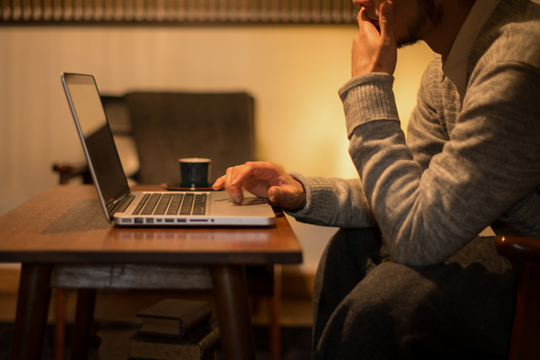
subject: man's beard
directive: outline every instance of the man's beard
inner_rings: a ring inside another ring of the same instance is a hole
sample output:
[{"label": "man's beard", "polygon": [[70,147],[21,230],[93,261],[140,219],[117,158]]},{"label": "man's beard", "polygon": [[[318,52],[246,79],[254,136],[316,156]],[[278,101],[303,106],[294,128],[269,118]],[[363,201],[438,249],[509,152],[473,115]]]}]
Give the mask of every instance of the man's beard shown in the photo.
[{"label": "man's beard", "polygon": [[[441,22],[445,10],[440,6],[436,5],[434,0],[417,0],[417,15],[416,17],[407,28],[407,34],[397,39],[397,46],[400,48],[417,43],[417,42],[423,38],[427,29],[428,25],[433,26],[438,26]],[[450,0],[453,1],[457,0]]]}]

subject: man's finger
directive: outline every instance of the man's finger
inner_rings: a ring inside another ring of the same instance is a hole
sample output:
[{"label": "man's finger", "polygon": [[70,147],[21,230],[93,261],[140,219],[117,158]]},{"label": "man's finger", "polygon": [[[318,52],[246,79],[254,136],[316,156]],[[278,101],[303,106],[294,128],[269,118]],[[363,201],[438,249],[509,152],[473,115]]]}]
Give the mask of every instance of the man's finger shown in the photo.
[{"label": "man's finger", "polygon": [[373,31],[377,30],[378,33],[378,31],[376,27],[368,16],[367,12],[365,8],[361,8],[359,12],[357,17],[359,28],[362,31]]},{"label": "man's finger", "polygon": [[235,202],[240,203],[243,201],[243,194],[241,188],[241,183],[240,186],[235,186],[231,184],[233,180],[235,175],[234,176],[235,169],[233,168],[228,168],[226,172],[226,175],[222,178],[224,178],[225,189],[229,195]]},{"label": "man's finger", "polygon": [[395,20],[394,9],[394,5],[392,1],[387,1],[380,5],[382,6],[380,8],[379,24],[381,32],[381,36],[384,38],[386,37],[392,41],[394,41],[394,28]]},{"label": "man's finger", "polygon": [[223,188],[225,181],[225,176],[226,175],[222,176],[217,179],[216,180],[212,186],[213,189],[215,190],[219,190]]},{"label": "man's finger", "polygon": [[362,22],[369,21],[369,19],[367,15],[367,10],[366,12],[365,8],[361,8],[357,16],[358,23],[361,25]]},{"label": "man's finger", "polygon": [[249,178],[253,177],[265,181],[270,181],[278,175],[278,168],[271,166],[274,164],[267,162],[247,162],[246,164],[239,166],[235,167],[235,171],[233,176],[231,176],[231,181],[235,186],[239,186]]}]

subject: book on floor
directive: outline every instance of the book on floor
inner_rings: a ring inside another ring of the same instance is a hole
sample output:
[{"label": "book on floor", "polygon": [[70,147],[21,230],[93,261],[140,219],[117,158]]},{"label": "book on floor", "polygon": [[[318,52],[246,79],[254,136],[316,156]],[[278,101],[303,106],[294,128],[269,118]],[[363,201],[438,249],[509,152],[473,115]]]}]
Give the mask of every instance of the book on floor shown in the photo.
[{"label": "book on floor", "polygon": [[129,341],[130,351],[129,355],[131,359],[170,360],[202,360],[213,359],[215,355],[215,351],[219,343],[219,328],[216,320],[212,320],[194,329],[181,339],[176,338],[147,335],[137,333],[130,337]]},{"label": "book on floor", "polygon": [[209,302],[205,301],[178,299],[165,299],[139,312],[137,316],[141,318],[141,325],[140,334],[181,338],[192,330],[210,320],[212,310]]}]

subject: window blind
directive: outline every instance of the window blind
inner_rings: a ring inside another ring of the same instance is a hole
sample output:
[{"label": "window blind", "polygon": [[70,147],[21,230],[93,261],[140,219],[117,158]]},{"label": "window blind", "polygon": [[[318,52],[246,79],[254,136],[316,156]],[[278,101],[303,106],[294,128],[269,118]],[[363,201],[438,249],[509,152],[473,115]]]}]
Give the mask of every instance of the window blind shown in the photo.
[{"label": "window blind", "polygon": [[0,0],[0,23],[7,25],[39,23],[44,24],[146,24],[252,24],[256,23],[281,24],[287,23],[304,24],[348,24],[355,23],[358,9],[354,7],[351,0]]}]

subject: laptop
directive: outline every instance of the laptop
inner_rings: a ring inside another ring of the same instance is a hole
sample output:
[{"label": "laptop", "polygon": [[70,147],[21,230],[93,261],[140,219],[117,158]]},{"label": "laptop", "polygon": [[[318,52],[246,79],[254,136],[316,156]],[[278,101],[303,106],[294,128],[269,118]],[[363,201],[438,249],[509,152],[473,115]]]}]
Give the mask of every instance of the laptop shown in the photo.
[{"label": "laptop", "polygon": [[95,79],[92,75],[69,73],[63,73],[61,79],[76,126],[103,211],[109,221],[114,222],[116,226],[176,226],[270,226],[275,224],[275,214],[267,199],[262,199],[246,193],[245,200],[240,204],[235,203],[225,191],[142,191],[131,192],[118,153],[101,100]]}]

